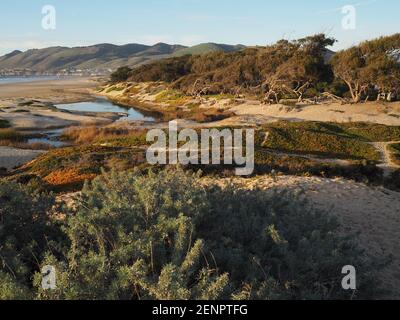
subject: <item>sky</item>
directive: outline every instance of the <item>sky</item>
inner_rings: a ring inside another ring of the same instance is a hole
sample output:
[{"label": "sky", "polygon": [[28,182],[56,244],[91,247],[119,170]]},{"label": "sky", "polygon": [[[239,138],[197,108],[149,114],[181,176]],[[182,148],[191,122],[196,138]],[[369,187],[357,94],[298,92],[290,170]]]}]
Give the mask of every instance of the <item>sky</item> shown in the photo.
[{"label": "sky", "polygon": [[[252,45],[266,45],[283,38],[294,39],[322,32],[336,38],[338,42],[333,49],[343,49],[364,40],[400,32],[400,0],[394,0],[263,0],[76,0],[1,0],[0,5],[0,55],[17,50],[23,50],[53,46],[82,46],[103,43],[125,44],[130,43],[154,44],[160,42],[175,44],[192,45],[205,42]],[[56,25],[54,30],[47,30],[42,28],[42,8],[46,5],[52,5],[56,11],[55,21]],[[352,16],[352,12],[342,13],[342,7],[352,5],[355,9],[355,21]],[[348,26],[343,28],[343,18]]]}]

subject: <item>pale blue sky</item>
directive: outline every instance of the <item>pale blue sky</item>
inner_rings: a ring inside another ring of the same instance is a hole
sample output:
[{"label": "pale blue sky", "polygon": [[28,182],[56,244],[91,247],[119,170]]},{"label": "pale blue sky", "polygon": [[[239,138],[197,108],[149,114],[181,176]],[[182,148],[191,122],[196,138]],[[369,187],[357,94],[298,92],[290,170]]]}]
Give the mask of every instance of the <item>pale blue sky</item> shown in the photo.
[{"label": "pale blue sky", "polygon": [[[252,45],[264,45],[282,38],[292,39],[321,32],[325,32],[339,40],[336,49],[350,46],[366,39],[400,32],[400,0],[394,0],[214,0],[30,0],[1,0],[0,5],[0,55],[16,49],[25,50],[29,48],[39,48],[58,45],[75,46],[109,42],[118,44],[135,43],[153,44],[160,42],[175,43],[191,45],[203,42],[213,42]],[[41,26],[41,10],[43,5],[53,5],[57,11],[57,29],[52,31],[43,30]],[[355,30],[342,30],[341,23],[343,16],[340,9],[345,5],[356,5],[357,25]]]}]

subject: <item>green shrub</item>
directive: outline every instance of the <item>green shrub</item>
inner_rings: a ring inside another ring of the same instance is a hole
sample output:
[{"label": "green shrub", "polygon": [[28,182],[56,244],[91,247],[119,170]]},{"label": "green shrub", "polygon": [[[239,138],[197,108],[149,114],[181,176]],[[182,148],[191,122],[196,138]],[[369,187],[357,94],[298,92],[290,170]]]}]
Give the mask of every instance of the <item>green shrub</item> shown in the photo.
[{"label": "green shrub", "polygon": [[54,200],[51,195],[40,194],[20,185],[3,181],[0,180],[0,299],[9,299],[26,298],[33,295],[31,290],[32,286],[31,279],[32,275],[39,270],[39,264],[46,251],[51,250],[56,254],[57,248],[64,242],[57,223],[51,222],[47,214],[54,205]]},{"label": "green shrub", "polygon": [[20,133],[19,133],[13,129],[0,129],[0,140],[20,141],[24,140],[23,139],[23,138]]},{"label": "green shrub", "polygon": [[115,72],[114,71],[111,75],[111,82],[114,83],[123,82],[127,80],[131,74],[132,70],[132,69],[126,66],[118,68]]},{"label": "green shrub", "polygon": [[376,297],[378,286],[372,280],[376,266],[358,246],[355,238],[340,236],[338,221],[327,214],[318,211],[302,200],[298,194],[256,190],[250,191],[232,186],[225,188],[200,185],[198,175],[171,168],[157,174],[121,173],[103,174],[85,187],[67,221],[64,229],[70,244],[63,257],[57,258],[49,253],[42,264],[56,265],[61,285],[55,291],[45,292],[40,289],[40,274],[34,276],[40,299],[284,299],[347,299],[353,294],[342,290],[340,280],[342,266],[350,264],[357,267],[359,287],[353,298],[367,298]]},{"label": "green shrub", "polygon": [[[378,161],[380,156],[374,147],[365,142],[351,130],[347,130],[340,125],[328,123],[308,122],[295,123],[285,122],[278,122],[280,123],[269,125],[264,127],[265,131],[270,133],[263,147],[290,153],[318,155],[322,157],[355,160],[363,160]],[[358,131],[359,136],[362,131]]]},{"label": "green shrub", "polygon": [[0,128],[8,128],[10,125],[8,121],[6,120],[0,119]]}]

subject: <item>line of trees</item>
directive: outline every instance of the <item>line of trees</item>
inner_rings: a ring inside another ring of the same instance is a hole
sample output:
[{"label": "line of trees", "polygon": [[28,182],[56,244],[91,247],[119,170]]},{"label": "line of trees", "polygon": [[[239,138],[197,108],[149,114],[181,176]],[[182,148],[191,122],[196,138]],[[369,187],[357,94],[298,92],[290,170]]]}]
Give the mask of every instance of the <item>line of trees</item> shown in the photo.
[{"label": "line of trees", "polygon": [[190,95],[227,93],[236,94],[255,94],[269,104],[284,98],[294,98],[301,102],[305,98],[313,98],[327,96],[347,99],[357,103],[363,100],[380,99],[391,101],[398,99],[400,84],[400,34],[364,42],[357,46],[335,53],[327,49],[336,42],[322,33],[312,36],[293,41],[283,40],[265,47],[248,48],[238,52],[230,53],[217,52],[199,56],[186,56],[158,61],[127,72],[126,67],[117,71],[118,75],[124,73],[123,79],[114,75],[112,77],[124,81],[142,82],[147,81],[162,81],[170,83],[172,87]]}]

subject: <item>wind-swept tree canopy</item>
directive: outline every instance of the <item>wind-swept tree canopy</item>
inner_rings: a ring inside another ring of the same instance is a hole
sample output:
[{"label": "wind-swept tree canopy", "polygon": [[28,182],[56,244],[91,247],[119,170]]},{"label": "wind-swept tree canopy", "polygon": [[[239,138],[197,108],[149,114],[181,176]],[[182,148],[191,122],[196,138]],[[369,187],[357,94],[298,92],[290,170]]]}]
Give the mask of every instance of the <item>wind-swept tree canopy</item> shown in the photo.
[{"label": "wind-swept tree canopy", "polygon": [[376,40],[368,41],[364,42],[358,46],[336,53],[332,60],[332,65],[335,76],[346,83],[350,91],[353,101],[357,103],[361,100],[363,94],[365,95],[368,89],[372,87],[376,90],[378,94],[386,94],[390,96],[393,94],[397,94],[400,86],[400,62],[397,57],[392,53],[400,48],[400,33],[389,37],[383,37]]},{"label": "wind-swept tree canopy", "polygon": [[[300,102],[306,97],[313,98],[322,94],[349,95],[354,102],[359,102],[364,98],[379,97],[383,95],[388,100],[393,100],[399,95],[400,61],[400,34],[368,41],[335,54],[327,48],[334,44],[335,40],[323,34],[318,34],[313,36],[291,41],[281,40],[274,44],[263,47],[246,48],[240,51],[231,53],[217,52],[203,55],[182,57],[163,60],[137,68],[129,73],[129,80],[134,82],[153,81],[162,81],[170,83],[171,87],[189,95],[215,94],[226,93],[236,94],[240,92],[255,95],[263,99],[266,103],[277,102],[283,98],[295,98]],[[342,90],[343,86],[347,86],[347,90]],[[334,88],[341,88],[339,92]]]},{"label": "wind-swept tree canopy", "polygon": [[208,93],[235,93],[238,89],[251,90],[260,93],[266,91],[268,95],[273,91],[280,95],[289,94],[296,96],[300,101],[307,88],[319,81],[328,81],[333,77],[325,61],[326,48],[334,43],[334,39],[327,38],[324,34],[317,35],[294,41],[282,40],[275,44],[266,47],[250,48],[235,53],[213,53],[200,56],[188,56],[161,61],[141,67],[131,72],[131,81],[166,81],[171,83],[174,88],[179,89],[188,94],[192,94],[201,89]]}]

